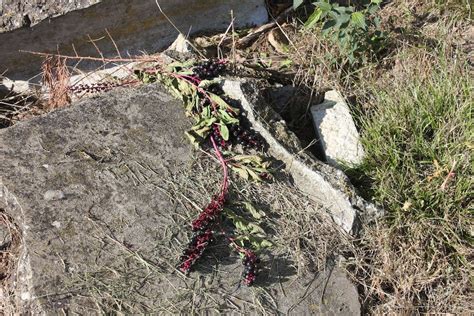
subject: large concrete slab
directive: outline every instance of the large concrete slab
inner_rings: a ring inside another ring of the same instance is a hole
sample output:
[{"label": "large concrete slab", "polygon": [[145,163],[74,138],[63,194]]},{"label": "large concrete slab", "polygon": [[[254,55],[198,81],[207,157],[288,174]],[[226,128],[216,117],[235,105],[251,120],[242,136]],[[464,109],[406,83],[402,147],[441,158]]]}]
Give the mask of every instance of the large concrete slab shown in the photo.
[{"label": "large concrete slab", "polygon": [[[289,254],[288,241],[284,240],[269,252],[262,254],[262,268],[255,287],[239,286],[241,267],[237,254],[231,254],[228,246],[219,241],[208,252],[189,277],[180,276],[174,269],[189,234],[189,224],[199,208],[209,202],[210,195],[220,186],[221,172],[219,165],[205,155],[197,157],[183,133],[190,125],[179,102],[171,98],[160,86],[150,85],[135,89],[119,89],[0,131],[0,210],[11,216],[21,233],[22,244],[16,256],[20,259],[11,276],[10,288],[0,292],[0,304],[18,314],[149,314],[215,314],[219,313],[252,314],[260,313],[305,315],[316,314],[359,315],[360,308],[356,289],[337,265],[324,266],[314,273],[297,273],[297,264]],[[269,216],[276,216],[266,224],[272,225],[272,239],[278,240],[282,219],[291,212],[300,212],[311,221],[308,225],[323,225],[316,220],[324,211],[315,204],[305,200],[305,196],[281,173],[277,182],[262,184],[255,189],[233,177],[234,195],[246,194],[265,207]],[[316,230],[319,237],[329,228],[321,226]]]},{"label": "large concrete slab", "polygon": [[[73,43],[78,54],[82,56],[93,56],[100,57],[95,47],[90,41],[92,38],[105,56],[112,56],[116,55],[114,46],[104,29],[107,29],[121,51],[123,56],[140,54],[144,51],[155,52],[169,45],[179,34],[159,11],[154,0],[136,0],[132,1],[122,0],[103,0],[96,4],[80,10],[73,11],[61,16],[43,21],[32,27],[24,27],[10,32],[0,33],[0,72],[11,79],[24,80],[38,73],[41,65],[41,59],[37,56],[18,52],[22,50],[45,52],[60,52],[65,54],[74,55]],[[225,30],[231,21],[231,9],[236,17],[235,26],[239,27],[262,24],[267,20],[267,13],[264,0],[228,0],[224,1],[204,0],[161,0],[159,2],[163,10],[181,31],[186,34],[214,30]],[[83,63],[80,69],[85,69]]]}]

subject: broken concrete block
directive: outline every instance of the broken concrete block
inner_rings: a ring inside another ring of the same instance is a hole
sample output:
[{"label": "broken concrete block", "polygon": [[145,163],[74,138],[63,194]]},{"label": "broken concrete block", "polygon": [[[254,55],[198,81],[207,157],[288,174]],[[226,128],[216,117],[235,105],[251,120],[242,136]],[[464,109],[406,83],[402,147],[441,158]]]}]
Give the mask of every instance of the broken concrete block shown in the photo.
[{"label": "broken concrete block", "polygon": [[170,50],[175,51],[179,53],[184,53],[182,54],[190,53],[192,52],[191,47],[187,39],[181,34],[180,33],[174,42],[173,42],[167,50]]},{"label": "broken concrete block", "polygon": [[[19,53],[20,49],[26,51],[61,53],[67,55],[91,56],[100,57],[95,45],[100,49],[103,56],[112,57],[117,55],[116,47],[120,50],[121,56],[141,55],[145,52],[156,52],[167,47],[175,39],[178,32],[160,12],[155,1],[149,0],[121,1],[102,0],[91,6],[65,13],[66,14],[39,22],[49,14],[38,19],[39,23],[31,27],[24,27],[0,34],[0,43],[8,43],[8,45],[0,45],[0,71],[13,80],[26,80],[40,72],[41,58],[27,53]],[[226,30],[231,20],[230,12],[233,11],[235,27],[243,27],[263,24],[269,19],[264,0],[229,0],[225,1],[205,0],[159,0],[162,9],[173,22],[176,27],[186,33]],[[103,64],[83,61],[80,66],[84,71],[86,66],[90,70],[96,69]],[[48,0],[48,5],[57,5],[57,1]],[[55,11],[60,15],[64,10]],[[13,16],[22,12],[12,12]],[[40,9],[32,7],[32,11]]]},{"label": "broken concrete block", "polygon": [[269,146],[270,153],[276,158],[284,162],[286,167],[301,190],[325,207],[336,223],[346,232],[352,234],[357,234],[359,226],[358,211],[355,206],[359,204],[366,204],[354,191],[347,178],[342,172],[309,157],[305,154],[297,137],[287,129],[285,122],[259,97],[260,88],[257,81],[251,80],[224,80],[223,85],[224,92],[233,98],[241,100],[242,107],[247,113],[247,118],[252,122],[252,127],[264,136]]},{"label": "broken concrete block", "polygon": [[354,122],[348,106],[340,94],[336,90],[326,92],[324,101],[320,104],[314,105],[311,108],[313,120],[317,134],[328,164],[336,167],[340,167],[341,163],[347,165],[356,165],[362,162],[364,155],[364,150],[360,141],[360,137]]},{"label": "broken concrete block", "polygon": [[[0,284],[0,309],[8,314],[55,315],[63,312],[89,315],[122,313],[129,314],[213,314],[220,311],[230,314],[293,314],[297,315],[328,314],[360,315],[357,290],[338,265],[317,272],[299,275],[291,258],[274,255],[262,256],[264,270],[257,277],[257,288],[240,287],[242,265],[239,256],[231,251],[228,245],[216,242],[189,276],[182,276],[175,268],[183,249],[191,235],[190,222],[200,212],[195,208],[209,203],[209,198],[220,186],[221,168],[210,159],[200,166],[192,146],[183,134],[193,124],[186,116],[181,102],[173,98],[160,85],[149,85],[134,89],[118,89],[15,125],[0,131],[0,210],[10,216],[20,232],[21,243],[14,256],[17,260],[8,274],[13,280],[5,291]],[[291,181],[277,183],[261,183],[258,192],[269,204],[269,214],[288,212],[288,199],[303,200],[306,196],[294,186],[287,195]],[[322,213],[315,203],[304,202],[297,210],[317,216]]]}]

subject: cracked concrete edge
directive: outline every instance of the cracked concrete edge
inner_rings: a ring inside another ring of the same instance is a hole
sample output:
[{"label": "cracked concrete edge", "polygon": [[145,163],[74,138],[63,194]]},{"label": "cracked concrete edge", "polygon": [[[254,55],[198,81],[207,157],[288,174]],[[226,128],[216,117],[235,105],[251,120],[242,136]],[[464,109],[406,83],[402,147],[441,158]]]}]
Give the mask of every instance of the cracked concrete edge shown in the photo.
[{"label": "cracked concrete edge", "polygon": [[27,246],[24,241],[24,237],[27,233],[28,229],[24,222],[24,211],[17,199],[8,189],[3,183],[1,176],[0,179],[0,207],[6,210],[8,214],[12,216],[15,222],[19,227],[22,234],[20,238],[21,242],[18,255],[18,259],[14,268],[11,285],[1,291],[8,296],[3,298],[5,303],[5,312],[11,312],[11,315],[16,314],[29,313],[33,312],[36,314],[44,314],[40,306],[34,298],[34,289],[31,281],[33,276]]},{"label": "cracked concrete edge", "polygon": [[220,82],[224,91],[232,98],[239,99],[253,128],[265,138],[269,146],[269,153],[277,159],[281,160],[286,166],[287,171],[291,174],[298,187],[312,199],[324,205],[335,222],[348,234],[357,235],[360,229],[362,217],[370,219],[381,215],[381,210],[359,197],[350,183],[347,177],[342,171],[321,162],[305,152],[296,136],[288,129],[283,119],[267,105],[260,93],[262,83],[254,79],[228,78]]}]

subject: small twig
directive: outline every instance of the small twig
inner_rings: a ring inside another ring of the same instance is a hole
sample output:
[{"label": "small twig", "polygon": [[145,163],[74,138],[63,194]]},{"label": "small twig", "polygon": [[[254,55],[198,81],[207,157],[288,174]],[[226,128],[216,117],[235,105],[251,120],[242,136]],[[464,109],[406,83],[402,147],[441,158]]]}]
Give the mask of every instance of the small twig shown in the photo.
[{"label": "small twig", "polygon": [[235,19],[233,15],[233,10],[231,10],[232,26],[232,63],[234,66],[235,68],[236,62],[236,45],[235,34],[235,30],[234,19]]},{"label": "small twig", "polygon": [[283,12],[272,22],[263,25],[259,27],[249,34],[242,38],[237,42],[237,48],[244,48],[248,46],[262,34],[274,28],[275,27],[284,20],[293,9],[290,7]]},{"label": "small twig", "polygon": [[117,54],[119,58],[122,58],[121,54],[116,43],[109,32],[107,28],[105,28],[105,30],[114,46],[116,50]]},{"label": "small twig", "polygon": [[185,37],[183,32],[180,31],[180,30],[174,23],[165,13],[162,9],[160,4],[158,0],[155,0],[155,2],[158,8],[161,13],[165,18],[179,34],[183,35],[183,36],[188,44],[203,58],[206,59],[206,57]]},{"label": "small twig", "polygon": [[[222,59],[223,57],[222,51],[220,47],[226,38],[227,34],[229,31],[229,30],[233,29],[234,20],[233,16],[231,22],[222,36],[222,37],[217,46],[218,56],[219,59]],[[232,15],[232,10],[231,13]]]},{"label": "small twig", "polygon": [[457,163],[456,159],[453,163],[452,167],[442,184],[441,183],[440,189],[443,191],[445,191],[447,185],[449,181],[449,180],[455,176],[454,170]]},{"label": "small twig", "polygon": [[115,58],[102,58],[87,56],[75,56],[58,54],[50,53],[37,52],[25,50],[21,50],[18,52],[27,53],[39,56],[47,57],[52,56],[60,58],[72,59],[77,60],[77,59],[94,61],[111,62],[153,62],[162,61],[162,58],[158,56],[154,57],[149,57]]},{"label": "small twig", "polygon": [[88,33],[87,37],[88,35],[89,40],[93,45],[101,57],[105,64],[103,53],[102,55],[102,53],[98,47],[95,43],[95,41],[99,41],[99,40],[103,39],[103,37],[95,40],[92,39]]}]

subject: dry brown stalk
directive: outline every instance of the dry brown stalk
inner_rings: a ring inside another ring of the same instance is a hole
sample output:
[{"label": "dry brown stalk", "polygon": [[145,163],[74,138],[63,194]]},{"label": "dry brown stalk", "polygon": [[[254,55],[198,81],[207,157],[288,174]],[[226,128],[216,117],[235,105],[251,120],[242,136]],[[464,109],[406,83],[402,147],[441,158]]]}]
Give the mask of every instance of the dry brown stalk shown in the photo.
[{"label": "dry brown stalk", "polygon": [[46,106],[48,110],[56,108],[62,107],[70,103],[70,98],[68,94],[68,90],[70,74],[66,64],[67,59],[55,56],[48,56],[43,63],[42,69],[43,73],[43,83],[49,90],[49,98],[48,102]]},{"label": "dry brown stalk", "polygon": [[86,56],[75,56],[59,54],[51,53],[38,52],[32,51],[20,50],[20,52],[27,53],[39,56],[48,57],[54,57],[67,59],[78,60],[100,61],[103,62],[158,62],[163,60],[160,56],[154,56],[150,55],[144,56],[140,56],[128,58],[106,58]]}]

